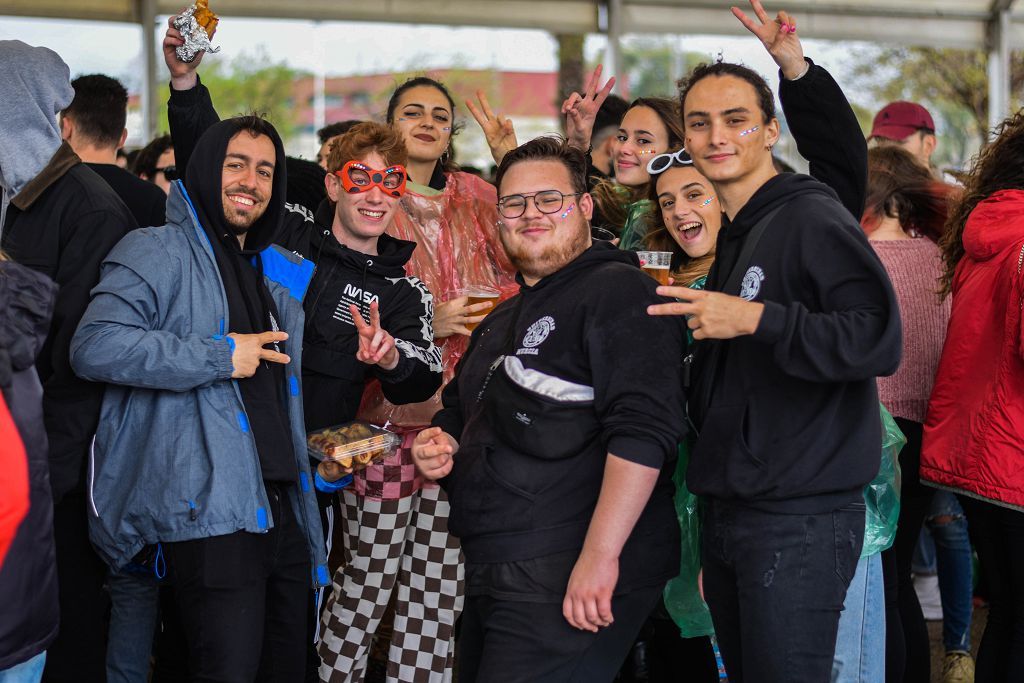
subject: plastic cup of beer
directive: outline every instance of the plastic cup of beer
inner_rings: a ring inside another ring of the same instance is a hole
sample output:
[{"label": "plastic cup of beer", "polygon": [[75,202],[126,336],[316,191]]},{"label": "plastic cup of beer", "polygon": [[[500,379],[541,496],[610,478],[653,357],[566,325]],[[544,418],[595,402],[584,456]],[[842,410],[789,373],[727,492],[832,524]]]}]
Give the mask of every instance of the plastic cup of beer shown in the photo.
[{"label": "plastic cup of beer", "polygon": [[[485,315],[489,313],[499,304],[500,291],[494,288],[482,285],[471,285],[450,293],[448,300],[464,296],[468,298],[468,305],[472,305],[485,302],[489,302],[492,306],[484,311],[477,312],[470,314],[473,316]],[[476,329],[480,322],[472,323],[467,322],[465,326],[471,331]]]},{"label": "plastic cup of beer", "polygon": [[641,251],[636,253],[639,259],[642,270],[656,280],[661,285],[669,285],[670,269],[672,253],[667,252]]}]

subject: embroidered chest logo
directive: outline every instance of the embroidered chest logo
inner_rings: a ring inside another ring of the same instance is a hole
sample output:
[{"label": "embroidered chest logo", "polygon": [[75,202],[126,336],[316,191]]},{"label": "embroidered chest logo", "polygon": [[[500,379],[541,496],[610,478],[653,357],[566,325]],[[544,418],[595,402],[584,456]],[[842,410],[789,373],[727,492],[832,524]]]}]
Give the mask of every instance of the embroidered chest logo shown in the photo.
[{"label": "embroidered chest logo", "polygon": [[761,284],[765,279],[764,271],[759,266],[751,266],[746,272],[741,282],[740,297],[748,301],[754,300],[760,292]]},{"label": "embroidered chest logo", "polygon": [[538,355],[537,347],[545,341],[552,331],[556,329],[555,320],[549,316],[545,316],[534,323],[529,327],[522,341],[522,348],[516,351],[517,355]]}]

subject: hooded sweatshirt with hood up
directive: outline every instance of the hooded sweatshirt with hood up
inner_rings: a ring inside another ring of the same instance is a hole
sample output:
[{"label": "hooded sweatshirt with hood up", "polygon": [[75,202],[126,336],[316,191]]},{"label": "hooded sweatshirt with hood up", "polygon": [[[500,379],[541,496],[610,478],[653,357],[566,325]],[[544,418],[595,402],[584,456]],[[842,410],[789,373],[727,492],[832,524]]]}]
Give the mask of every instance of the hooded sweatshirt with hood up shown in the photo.
[{"label": "hooded sweatshirt with hood up", "polygon": [[[279,330],[280,317],[264,281],[259,253],[276,241],[283,222],[286,179],[283,144],[272,125],[264,128],[274,145],[276,155],[271,194],[265,212],[247,229],[243,247],[225,217],[223,203],[222,171],[227,148],[233,136],[253,134],[239,126],[236,119],[229,119],[211,126],[201,138],[189,161],[184,181],[201,226],[210,240],[228,303],[229,333],[252,334]],[[255,439],[264,481],[289,482],[295,479],[294,453],[292,448],[286,400],[280,389],[285,383],[285,372],[282,364],[263,361],[259,364],[254,375],[237,381]],[[287,353],[287,341],[273,345],[281,352]],[[258,188],[246,188],[251,194],[259,193]]]},{"label": "hooded sweatshirt with hood up", "polygon": [[84,490],[86,458],[99,416],[103,386],[78,379],[70,368],[69,344],[89,300],[89,293],[98,281],[101,261],[111,249],[137,222],[111,187],[83,163],[61,139],[55,115],[74,98],[67,65],[50,49],[28,46],[20,41],[0,41],[0,122],[0,183],[4,195],[0,247],[15,261],[44,274],[59,286],[50,328],[36,361],[36,370],[44,388],[43,409],[49,444],[50,480],[56,504],[72,490]]},{"label": "hooded sweatshirt with hood up", "polygon": [[[875,377],[894,373],[901,355],[901,326],[897,303],[888,275],[855,219],[839,203],[833,190],[806,175],[782,173],[768,180],[730,221],[724,219],[706,289],[721,292],[735,265],[744,275],[738,289],[724,293],[765,304],[756,333],[727,340],[697,341],[689,411],[699,431],[685,479],[693,493],[774,512],[811,514],[829,511],[861,500],[862,488],[877,474],[880,460],[881,427]],[[747,263],[736,264],[747,235],[760,219],[778,207],[783,208],[771,221]]]}]

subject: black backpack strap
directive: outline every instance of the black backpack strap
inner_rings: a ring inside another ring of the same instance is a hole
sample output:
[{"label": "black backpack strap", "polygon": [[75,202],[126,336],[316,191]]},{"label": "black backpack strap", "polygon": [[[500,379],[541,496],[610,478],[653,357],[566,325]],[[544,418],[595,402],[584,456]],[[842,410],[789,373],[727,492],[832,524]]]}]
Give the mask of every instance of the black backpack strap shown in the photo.
[{"label": "black backpack strap", "polygon": [[724,285],[720,291],[729,294],[738,293],[740,285],[748,267],[752,255],[768,226],[784,206],[778,206],[760,219],[753,227],[747,235],[740,253]]}]

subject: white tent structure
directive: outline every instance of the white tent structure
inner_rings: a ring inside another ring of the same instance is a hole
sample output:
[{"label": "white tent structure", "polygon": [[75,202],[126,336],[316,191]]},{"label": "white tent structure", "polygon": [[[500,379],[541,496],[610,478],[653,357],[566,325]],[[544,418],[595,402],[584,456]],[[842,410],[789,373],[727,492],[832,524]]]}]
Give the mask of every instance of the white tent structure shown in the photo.
[{"label": "white tent structure", "polygon": [[[558,33],[605,33],[610,39],[613,73],[620,73],[617,47],[619,36],[630,33],[659,33],[740,35],[743,30],[728,11],[730,0],[470,0],[220,0],[212,0],[213,9],[223,17],[283,18],[322,21],[363,21],[540,29]],[[1024,15],[1013,11],[1014,0],[790,0],[770,3],[770,7],[782,6],[798,18],[801,35],[809,39],[858,40],[906,45],[985,49],[989,54],[989,119],[993,125],[1009,113],[1009,61],[1012,48],[1024,47]],[[0,15],[13,15],[137,23],[143,30],[147,92],[144,109],[147,131],[152,131],[157,60],[156,29],[157,16],[178,13],[188,0],[0,0]]]}]

